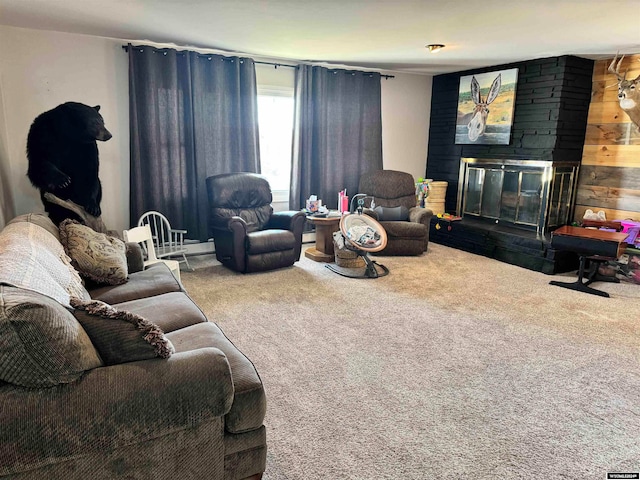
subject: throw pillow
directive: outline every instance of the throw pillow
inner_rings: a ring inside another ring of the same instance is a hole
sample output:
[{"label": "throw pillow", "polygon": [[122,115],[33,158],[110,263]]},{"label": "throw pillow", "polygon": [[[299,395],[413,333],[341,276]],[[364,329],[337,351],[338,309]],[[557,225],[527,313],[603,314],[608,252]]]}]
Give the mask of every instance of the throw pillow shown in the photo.
[{"label": "throw pillow", "polygon": [[407,221],[409,218],[409,213],[408,209],[404,206],[392,207],[384,207],[378,206],[373,210],[377,213],[379,221]]},{"label": "throw pillow", "polygon": [[72,260],[72,264],[82,276],[100,284],[117,285],[125,283],[128,275],[125,243],[121,240],[103,233],[99,233],[75,220],[67,219],[60,224],[59,230],[61,242],[67,254]]},{"label": "throw pillow", "polygon": [[97,300],[88,301],[77,298],[71,298],[71,304],[76,310],[74,314],[89,336],[105,364],[111,365],[154,358],[169,358],[175,350],[160,328],[152,322],[136,314],[116,309],[112,306]]},{"label": "throw pillow", "polygon": [[82,327],[70,312],[58,302],[44,295],[28,290],[5,285],[0,285],[0,359],[0,380],[24,387],[33,388],[51,387],[76,380],[86,371],[102,365],[95,348]]}]

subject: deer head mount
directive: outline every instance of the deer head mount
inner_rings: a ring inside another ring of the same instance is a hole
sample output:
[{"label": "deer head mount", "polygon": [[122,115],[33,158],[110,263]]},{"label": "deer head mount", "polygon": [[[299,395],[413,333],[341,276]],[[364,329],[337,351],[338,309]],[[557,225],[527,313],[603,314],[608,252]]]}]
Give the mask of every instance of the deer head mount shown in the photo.
[{"label": "deer head mount", "polygon": [[626,80],[627,70],[620,76],[620,67],[625,55],[623,55],[618,62],[618,53],[609,66],[608,71],[616,76],[618,83],[618,98],[621,109],[625,112],[636,126],[640,129],[640,74],[634,80]]}]

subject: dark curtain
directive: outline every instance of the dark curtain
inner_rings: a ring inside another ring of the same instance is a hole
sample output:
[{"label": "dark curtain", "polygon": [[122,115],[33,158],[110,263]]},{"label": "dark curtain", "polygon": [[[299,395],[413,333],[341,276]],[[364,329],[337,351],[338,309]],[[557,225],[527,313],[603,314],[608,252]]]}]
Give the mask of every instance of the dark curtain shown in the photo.
[{"label": "dark curtain", "polygon": [[290,208],[297,209],[304,207],[305,201],[311,194],[316,194],[329,208],[336,208],[338,192],[346,188],[350,199],[357,191],[360,175],[368,171],[382,168],[381,86],[379,73],[338,70],[332,70],[319,66],[300,65],[296,75],[295,97],[296,103],[290,198]]},{"label": "dark curtain", "polygon": [[143,213],[150,210],[157,210],[166,215],[173,227],[187,229],[187,237],[204,241],[208,238],[206,178],[212,175],[239,171],[260,172],[257,111],[257,94],[254,63],[252,59],[201,54],[194,52],[129,45],[130,123],[131,160],[130,177],[130,222],[133,226]]}]

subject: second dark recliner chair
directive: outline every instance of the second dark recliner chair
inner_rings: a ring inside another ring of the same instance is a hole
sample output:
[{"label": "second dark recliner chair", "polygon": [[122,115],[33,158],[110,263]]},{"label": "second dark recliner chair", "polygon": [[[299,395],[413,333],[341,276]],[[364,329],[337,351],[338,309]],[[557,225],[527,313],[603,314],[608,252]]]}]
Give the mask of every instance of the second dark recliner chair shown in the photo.
[{"label": "second dark recliner chair", "polygon": [[244,273],[262,271],[291,266],[300,258],[303,230],[306,217],[302,211],[274,212],[271,205],[272,197],[270,185],[264,177],[251,173],[227,173],[206,178],[210,212],[209,223],[210,233],[215,243],[216,258],[224,265],[233,270]]},{"label": "second dark recliner chair", "polygon": [[386,248],[378,253],[384,255],[419,255],[426,251],[428,246],[430,221],[433,213],[430,209],[416,207],[415,188],[415,182],[411,174],[392,170],[378,170],[365,173],[360,177],[359,192],[374,198],[377,208],[372,211],[368,209],[364,211],[374,217],[384,228],[388,238]]}]

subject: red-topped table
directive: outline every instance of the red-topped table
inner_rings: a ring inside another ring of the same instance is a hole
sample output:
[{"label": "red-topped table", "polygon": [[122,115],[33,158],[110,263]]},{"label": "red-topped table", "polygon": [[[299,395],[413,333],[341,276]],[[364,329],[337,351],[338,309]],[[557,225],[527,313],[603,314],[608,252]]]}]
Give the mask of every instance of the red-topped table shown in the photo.
[{"label": "red-topped table", "polygon": [[[551,281],[550,284],[605,297],[609,297],[608,293],[587,286],[594,281],[607,281],[618,282],[618,278],[598,276],[598,267],[600,263],[613,259],[617,259],[624,251],[626,247],[625,241],[628,235],[623,233],[569,226],[564,226],[559,228],[552,233],[551,246],[557,250],[565,250],[577,253],[580,258],[580,264],[577,281],[571,283],[555,281]],[[583,281],[587,261],[591,264],[586,276],[587,282]]]}]

